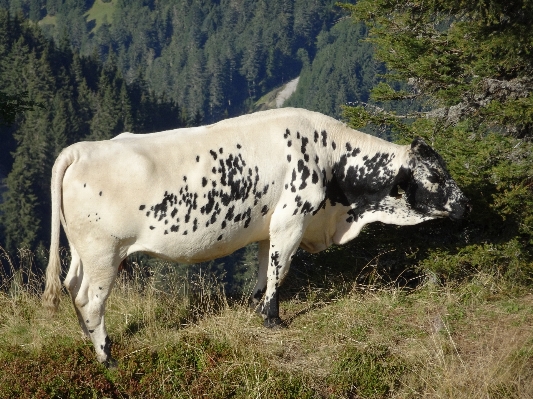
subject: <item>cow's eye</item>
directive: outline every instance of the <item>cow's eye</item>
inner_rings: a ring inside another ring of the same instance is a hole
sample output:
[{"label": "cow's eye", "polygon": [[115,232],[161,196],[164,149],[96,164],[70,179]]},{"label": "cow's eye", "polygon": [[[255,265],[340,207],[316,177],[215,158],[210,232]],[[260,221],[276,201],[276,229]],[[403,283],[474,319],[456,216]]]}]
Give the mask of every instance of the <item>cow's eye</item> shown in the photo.
[{"label": "cow's eye", "polygon": [[429,182],[433,184],[439,184],[442,182],[442,178],[439,174],[435,173],[432,173],[428,178]]}]

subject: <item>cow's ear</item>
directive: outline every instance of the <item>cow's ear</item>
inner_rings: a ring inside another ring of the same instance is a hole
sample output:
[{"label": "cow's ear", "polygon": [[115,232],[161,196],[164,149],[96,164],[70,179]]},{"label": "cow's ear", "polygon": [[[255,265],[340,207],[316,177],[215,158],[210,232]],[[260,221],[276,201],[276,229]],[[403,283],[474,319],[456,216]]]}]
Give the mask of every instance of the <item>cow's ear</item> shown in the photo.
[{"label": "cow's ear", "polygon": [[406,168],[402,166],[399,171],[398,174],[395,179],[394,183],[404,190],[406,189],[411,179],[412,171],[408,168]]},{"label": "cow's ear", "polygon": [[402,196],[408,189],[411,178],[411,170],[402,166],[399,171],[393,182],[391,191],[390,191],[389,195],[397,199],[401,198]]},{"label": "cow's ear", "polygon": [[422,158],[426,158],[431,157],[435,153],[433,149],[421,138],[420,137],[416,137],[411,144],[411,151],[415,154]]}]

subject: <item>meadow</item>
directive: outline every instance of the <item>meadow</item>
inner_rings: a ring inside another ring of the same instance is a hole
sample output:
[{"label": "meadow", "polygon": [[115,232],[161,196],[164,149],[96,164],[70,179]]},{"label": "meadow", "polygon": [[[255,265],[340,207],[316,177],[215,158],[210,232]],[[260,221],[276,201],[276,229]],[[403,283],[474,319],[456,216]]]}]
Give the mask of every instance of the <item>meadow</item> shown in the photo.
[{"label": "meadow", "polygon": [[92,344],[83,338],[70,300],[65,291],[57,315],[49,315],[41,306],[42,275],[31,271],[31,253],[20,252],[20,267],[15,272],[12,259],[3,253],[0,296],[0,397],[51,398],[420,398],[533,398],[533,294],[529,288],[510,284],[487,274],[477,273],[462,281],[439,286],[427,278],[414,289],[401,288],[376,278],[373,284],[358,284],[356,279],[328,279],[306,283],[291,273],[282,292],[281,316],[286,322],[286,328],[271,331],[262,326],[262,320],[249,308],[246,294],[230,297],[211,274],[199,274],[187,279],[167,272],[163,277],[136,263],[121,273],[107,305],[106,320],[118,368],[108,369],[96,362]]}]

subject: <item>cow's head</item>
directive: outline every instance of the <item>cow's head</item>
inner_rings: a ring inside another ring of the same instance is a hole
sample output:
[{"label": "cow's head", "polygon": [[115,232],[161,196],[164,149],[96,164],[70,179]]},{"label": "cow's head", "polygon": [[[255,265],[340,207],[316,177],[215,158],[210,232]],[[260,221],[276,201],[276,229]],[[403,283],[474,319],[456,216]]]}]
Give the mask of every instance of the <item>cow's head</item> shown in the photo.
[{"label": "cow's head", "polygon": [[404,173],[395,189],[403,190],[408,204],[415,212],[431,217],[448,217],[455,221],[462,218],[472,209],[469,201],[451,177],[441,156],[420,138],[416,138],[411,145],[411,158],[409,162],[409,170]]}]

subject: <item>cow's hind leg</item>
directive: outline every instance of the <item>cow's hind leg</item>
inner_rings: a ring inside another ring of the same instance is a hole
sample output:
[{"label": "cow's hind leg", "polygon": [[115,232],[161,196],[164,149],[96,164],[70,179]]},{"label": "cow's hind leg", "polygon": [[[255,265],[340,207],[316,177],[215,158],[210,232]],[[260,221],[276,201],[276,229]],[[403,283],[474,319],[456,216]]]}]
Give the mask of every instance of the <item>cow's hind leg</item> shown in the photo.
[{"label": "cow's hind leg", "polygon": [[252,295],[250,299],[250,307],[256,310],[261,301],[265,292],[267,283],[267,274],[269,262],[269,256],[270,240],[265,240],[258,242],[258,258],[259,266],[258,271],[257,282],[252,292]]},{"label": "cow's hind leg", "polygon": [[78,254],[74,247],[71,246],[71,261],[69,270],[64,282],[64,284],[68,291],[70,295],[83,333],[86,338],[90,338],[89,332],[87,328],[84,320],[81,313],[75,303],[76,298],[80,289],[83,278],[83,268]]},{"label": "cow's hind leg", "polygon": [[79,286],[72,295],[77,312],[81,323],[94,345],[98,361],[109,367],[117,363],[111,358],[111,342],[106,331],[104,318],[105,306],[108,297],[115,281],[120,260],[113,257],[105,262],[103,257],[97,262],[92,259],[81,259],[81,268],[76,279]]}]

